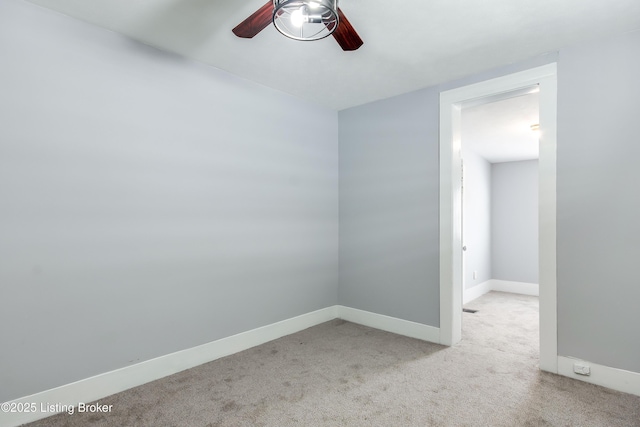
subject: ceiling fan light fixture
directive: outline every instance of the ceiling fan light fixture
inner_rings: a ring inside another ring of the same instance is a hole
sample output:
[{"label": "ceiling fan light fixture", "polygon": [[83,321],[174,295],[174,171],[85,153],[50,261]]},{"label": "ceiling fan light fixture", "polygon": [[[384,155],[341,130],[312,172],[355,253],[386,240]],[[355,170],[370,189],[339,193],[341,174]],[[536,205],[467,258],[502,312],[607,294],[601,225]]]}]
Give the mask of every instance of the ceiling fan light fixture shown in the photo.
[{"label": "ceiling fan light fixture", "polygon": [[277,30],[284,35],[292,39],[308,41],[317,40],[324,38],[330,35],[337,29],[339,21],[337,0],[273,0],[274,6],[272,21]]}]

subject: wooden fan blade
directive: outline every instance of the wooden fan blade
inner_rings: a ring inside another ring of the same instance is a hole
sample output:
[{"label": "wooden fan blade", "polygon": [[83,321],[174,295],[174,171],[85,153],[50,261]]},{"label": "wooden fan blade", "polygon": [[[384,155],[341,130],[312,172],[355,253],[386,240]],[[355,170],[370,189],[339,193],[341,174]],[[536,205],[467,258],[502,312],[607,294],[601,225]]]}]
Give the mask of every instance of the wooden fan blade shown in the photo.
[{"label": "wooden fan blade", "polygon": [[239,24],[232,30],[235,35],[242,38],[252,38],[264,29],[272,22],[273,8],[273,1],[270,0],[264,5],[246,19]]},{"label": "wooden fan blade", "polygon": [[338,27],[332,34],[338,43],[344,51],[351,51],[356,50],[363,45],[363,42],[353,27],[342,12],[340,8],[338,8],[338,12],[339,22]]}]

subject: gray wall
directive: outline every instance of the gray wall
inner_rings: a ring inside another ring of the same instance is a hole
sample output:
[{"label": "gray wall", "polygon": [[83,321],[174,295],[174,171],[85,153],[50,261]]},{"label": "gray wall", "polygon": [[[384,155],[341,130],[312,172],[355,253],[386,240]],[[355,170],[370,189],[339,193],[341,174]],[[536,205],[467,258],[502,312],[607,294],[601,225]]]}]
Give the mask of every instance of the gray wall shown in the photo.
[{"label": "gray wall", "polygon": [[438,178],[438,90],[431,89],[416,92],[363,106],[341,111],[339,115],[340,163],[340,278],[339,302],[343,305],[431,325],[439,324],[439,301]]},{"label": "gray wall", "polygon": [[[21,1],[0,1],[0,285],[0,402],[16,398],[336,304],[338,280],[338,114],[216,70],[166,54],[111,33]],[[308,132],[322,122],[322,132]]]},{"label": "gray wall", "polygon": [[531,283],[537,284],[539,280],[538,207],[538,180],[539,176],[537,160],[496,163],[491,165],[491,258],[493,279]]},{"label": "gray wall", "polygon": [[640,110],[640,32],[634,32],[618,38],[574,47],[560,51],[558,117],[558,306],[558,341],[560,354],[577,357],[614,367],[640,372],[640,309],[640,282],[636,268],[640,252],[640,184],[638,121]]},{"label": "gray wall", "polygon": [[[464,287],[467,289],[492,279],[491,228],[491,222],[492,218],[491,205],[492,190],[491,185],[491,164],[484,158],[472,151],[464,148],[464,135],[462,135],[464,178],[463,201],[463,229],[464,245],[468,249],[463,253],[464,271]],[[477,277],[473,278],[473,271],[477,271]],[[464,121],[464,109],[461,116]]]}]

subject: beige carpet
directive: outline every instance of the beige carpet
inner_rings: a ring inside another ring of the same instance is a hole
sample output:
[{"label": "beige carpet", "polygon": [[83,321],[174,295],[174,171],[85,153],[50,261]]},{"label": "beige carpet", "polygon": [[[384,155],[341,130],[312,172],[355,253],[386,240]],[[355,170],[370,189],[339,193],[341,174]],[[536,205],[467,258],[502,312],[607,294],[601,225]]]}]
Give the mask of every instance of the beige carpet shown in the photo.
[{"label": "beige carpet", "polygon": [[463,341],[455,347],[447,348],[337,320],[332,321],[248,350],[103,399],[101,403],[114,405],[109,415],[84,414],[62,414],[30,424],[35,426],[344,426],[640,426],[640,398],[539,371],[537,367],[538,347],[537,298],[492,292],[467,305],[480,311],[474,314],[465,313]]}]

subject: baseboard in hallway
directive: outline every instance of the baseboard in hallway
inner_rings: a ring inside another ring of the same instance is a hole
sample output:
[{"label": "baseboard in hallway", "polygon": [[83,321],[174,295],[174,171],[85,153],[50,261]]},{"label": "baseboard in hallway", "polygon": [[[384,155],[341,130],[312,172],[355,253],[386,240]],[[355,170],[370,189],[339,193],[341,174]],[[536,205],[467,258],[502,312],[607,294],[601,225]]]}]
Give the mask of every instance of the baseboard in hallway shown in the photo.
[{"label": "baseboard in hallway", "polygon": [[470,302],[491,291],[499,291],[526,295],[539,296],[539,284],[520,282],[491,279],[470,288],[464,290],[463,297],[463,304]]}]

